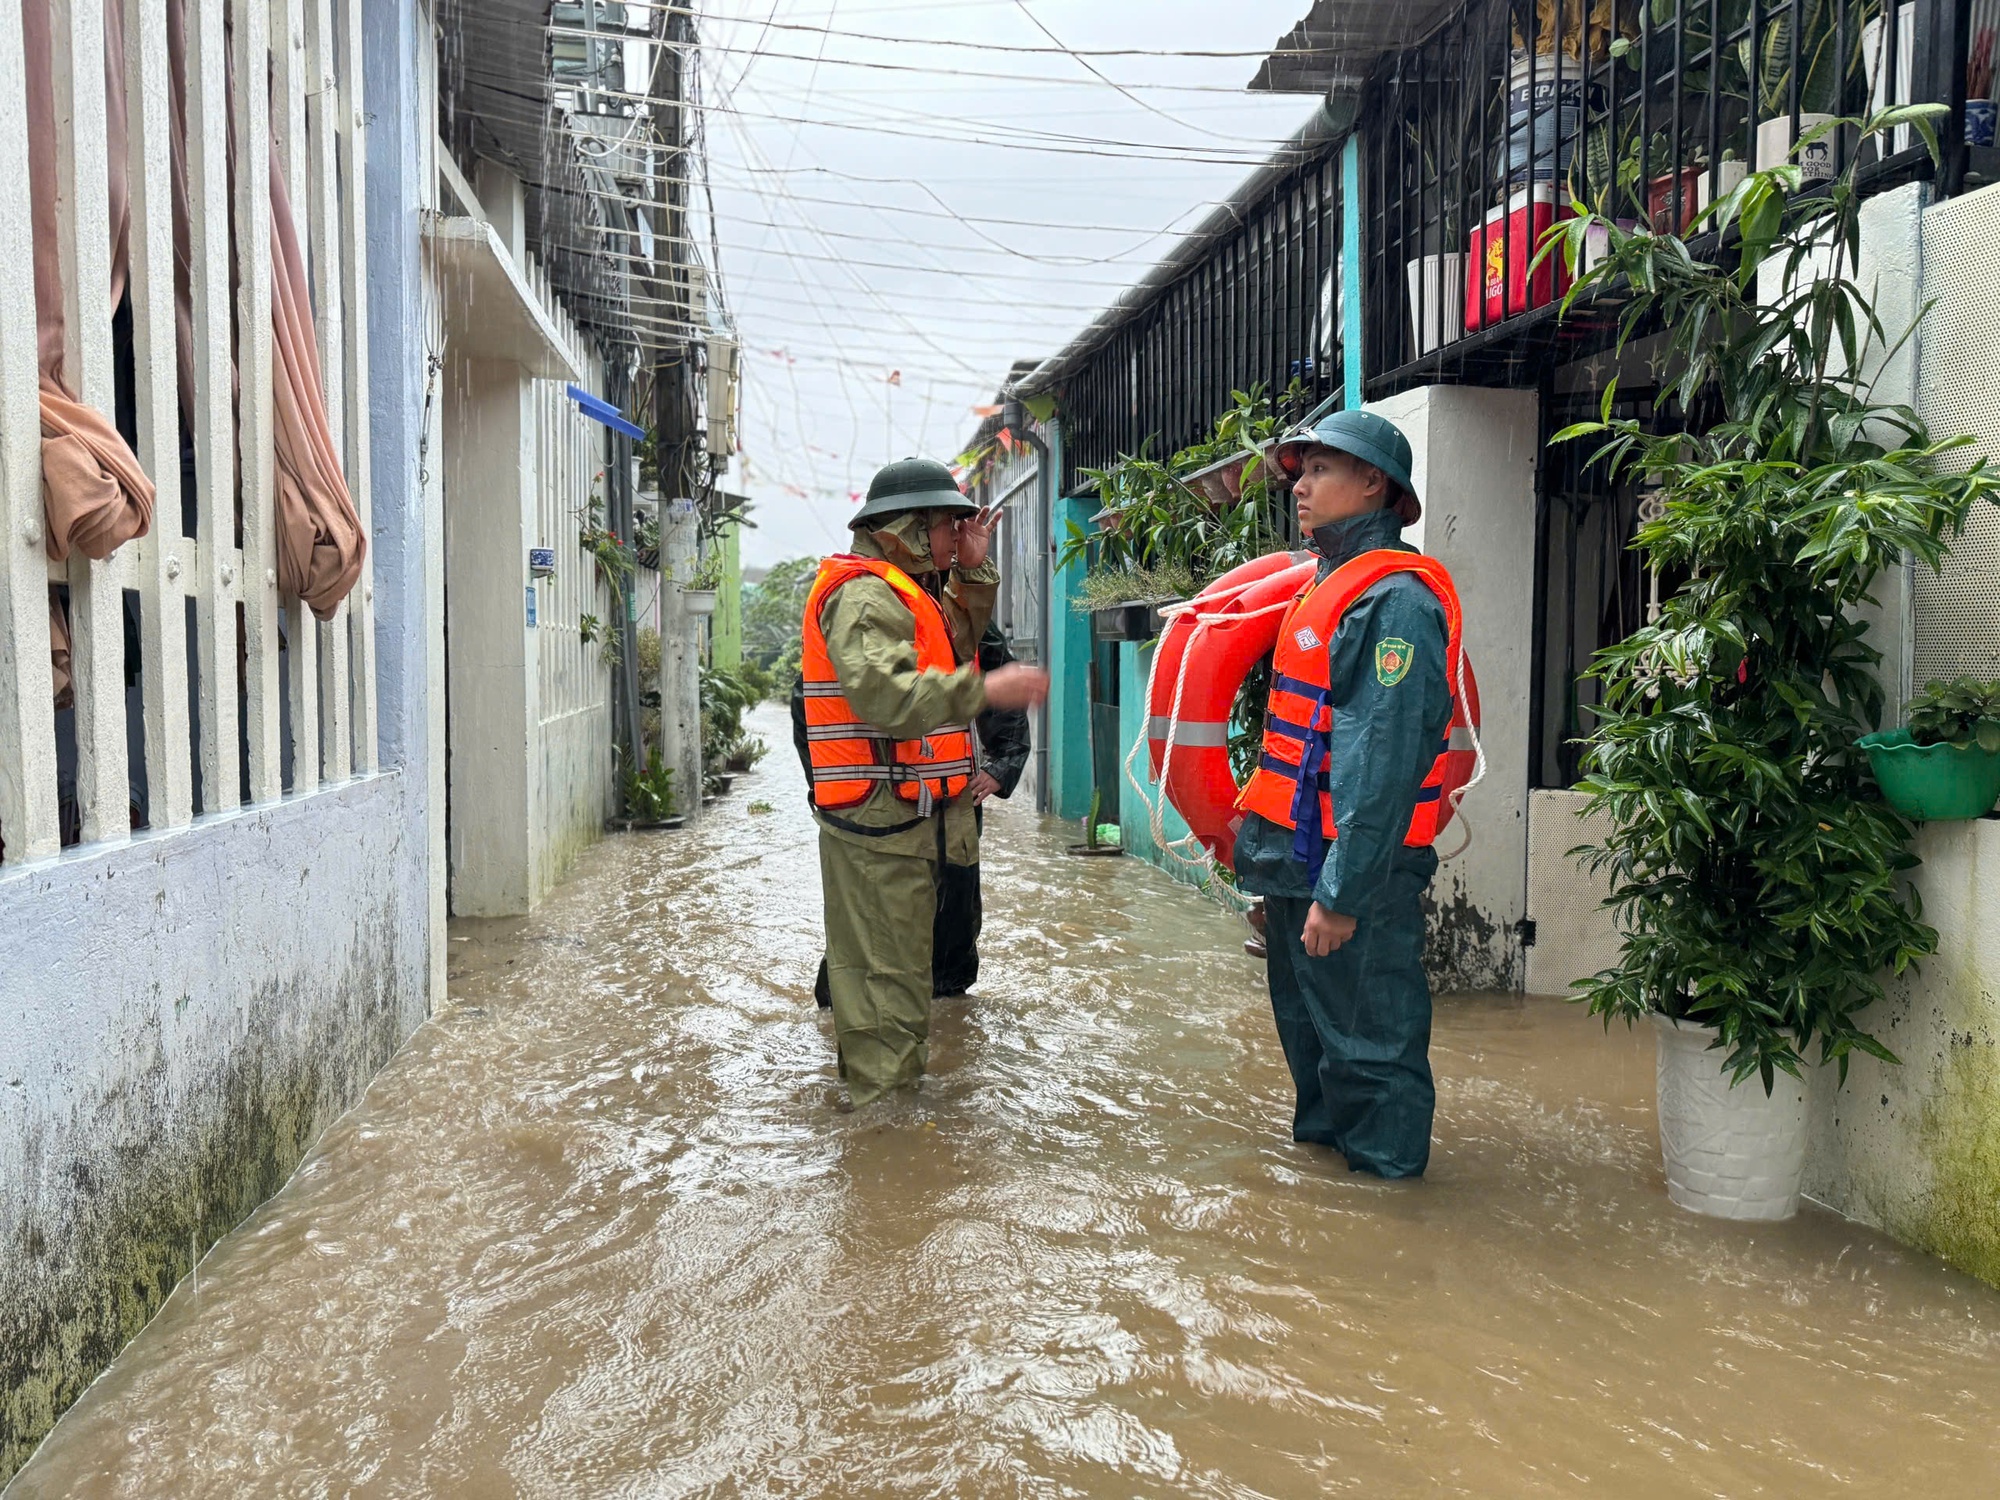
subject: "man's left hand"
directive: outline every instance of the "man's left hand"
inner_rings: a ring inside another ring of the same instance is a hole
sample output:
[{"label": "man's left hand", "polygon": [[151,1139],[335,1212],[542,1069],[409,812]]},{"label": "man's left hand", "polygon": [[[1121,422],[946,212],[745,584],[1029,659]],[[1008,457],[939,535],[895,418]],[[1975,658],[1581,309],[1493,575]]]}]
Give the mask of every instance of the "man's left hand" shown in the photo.
[{"label": "man's left hand", "polygon": [[1332,912],[1315,901],[1309,909],[1302,935],[1303,945],[1308,956],[1315,958],[1326,957],[1352,940],[1357,928],[1356,918]]},{"label": "man's left hand", "polygon": [[963,571],[973,571],[983,566],[989,556],[993,534],[1000,520],[1001,512],[998,507],[989,507],[957,523],[957,566]]},{"label": "man's left hand", "polygon": [[996,779],[984,770],[974,773],[967,784],[975,807],[999,793],[1000,787]]}]

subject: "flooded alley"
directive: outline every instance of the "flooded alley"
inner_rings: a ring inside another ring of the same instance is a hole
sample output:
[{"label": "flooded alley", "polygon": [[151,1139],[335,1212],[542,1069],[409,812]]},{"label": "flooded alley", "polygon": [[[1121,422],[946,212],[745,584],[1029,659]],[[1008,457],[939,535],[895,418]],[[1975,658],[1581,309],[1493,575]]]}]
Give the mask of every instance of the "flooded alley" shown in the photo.
[{"label": "flooded alley", "polygon": [[92,1496],[1079,1496],[1992,1494],[2000,1483],[2000,1293],[1815,1209],[1784,1226],[1738,1227],[1679,1213],[1664,1198],[1653,1119],[1651,1037],[1612,1033],[1558,1002],[1472,996],[1440,1004],[1438,1146],[1426,1183],[1385,1187],[1285,1138],[1290,1086],[1240,925],[1138,861],[1066,859],[1061,828],[1007,808],[988,824],[986,974],[972,1000],[940,1004],[931,1078],[915,1099],[855,1115],[841,1112],[827,1024],[811,1003],[819,918],[813,834],[779,712],[756,715],[774,754],[693,832],[609,839],[532,919],[459,925],[451,943],[451,997],[281,1193],[217,1248],[63,1421],[7,1492],[7,1500]]}]

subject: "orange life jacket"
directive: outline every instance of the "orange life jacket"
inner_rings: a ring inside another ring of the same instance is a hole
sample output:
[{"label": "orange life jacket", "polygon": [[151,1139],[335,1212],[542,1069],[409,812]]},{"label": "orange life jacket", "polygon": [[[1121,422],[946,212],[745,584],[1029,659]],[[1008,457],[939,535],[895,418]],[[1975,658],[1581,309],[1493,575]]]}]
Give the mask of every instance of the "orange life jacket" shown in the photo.
[{"label": "orange life jacket", "polygon": [[869,574],[884,581],[911,611],[915,619],[919,670],[955,671],[958,667],[946,620],[937,602],[903,571],[883,560],[842,553],[824,560],[806,602],[803,624],[802,672],[813,802],[822,811],[850,808],[864,802],[877,785],[887,782],[924,817],[937,804],[957,797],[965,788],[974,769],[973,737],[969,726],[947,724],[916,740],[896,740],[862,720],[845,698],[828,654],[821,616],[832,592],[858,577]]},{"label": "orange life jacket", "polygon": [[[1421,789],[1405,845],[1432,845],[1454,815],[1457,796],[1475,775],[1478,701],[1468,665],[1464,673],[1466,692],[1461,696],[1462,609],[1453,581],[1441,563],[1419,554],[1378,549],[1361,555],[1301,590],[1278,633],[1261,759],[1238,800],[1238,807],[1298,833],[1293,850],[1317,871],[1326,843],[1336,835],[1336,818],[1329,787],[1330,746],[1337,727],[1331,704],[1330,645],[1345,613],[1371,586],[1398,572],[1415,573],[1444,606],[1448,632],[1446,668],[1453,706],[1451,721]],[[1378,672],[1408,671],[1408,662],[1378,661]]]}]

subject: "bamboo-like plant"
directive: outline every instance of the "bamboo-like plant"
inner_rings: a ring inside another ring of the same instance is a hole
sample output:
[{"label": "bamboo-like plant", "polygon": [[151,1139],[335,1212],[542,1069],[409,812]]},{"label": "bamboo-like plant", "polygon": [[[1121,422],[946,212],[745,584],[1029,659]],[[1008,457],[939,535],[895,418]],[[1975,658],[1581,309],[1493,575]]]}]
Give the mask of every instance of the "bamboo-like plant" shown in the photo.
[{"label": "bamboo-like plant", "polygon": [[[1876,396],[1871,378],[1909,332],[1892,341],[1857,276],[1861,201],[1852,166],[1824,195],[1794,199],[1800,171],[1787,164],[1754,174],[1696,223],[1741,231],[1735,263],[1700,262],[1676,236],[1626,232],[1598,219],[1609,253],[1586,273],[1580,263],[1590,217],[1552,229],[1543,253],[1562,252],[1579,276],[1569,301],[1613,282],[1629,287],[1620,345],[1642,327],[1663,329],[1679,379],[1660,402],[1687,430],[1662,437],[1612,415],[1564,429],[1557,440],[1602,437],[1598,457],[1624,476],[1657,475],[1664,483],[1664,516],[1640,528],[1632,545],[1663,575],[1691,579],[1665,601],[1659,620],[1594,659],[1604,698],[1586,748],[1582,789],[1612,831],[1576,854],[1608,875],[1624,945],[1620,963],[1577,986],[1594,1014],[1631,1020],[1651,1011],[1717,1028],[1733,1083],[1798,1071],[1809,1046],[1842,1069],[1853,1051],[1896,1060],[1857,1018],[1883,991],[1880,974],[1903,971],[1937,944],[1908,883],[1910,829],[1882,800],[1855,740],[1880,720],[1884,699],[1861,611],[1879,574],[1908,554],[1935,568],[1972,505],[2000,484],[1982,465],[1955,471],[1946,457],[1967,439],[1935,441],[1914,409]],[[1854,122],[1867,136],[1911,125],[1937,150],[1934,106],[1910,106]]]}]

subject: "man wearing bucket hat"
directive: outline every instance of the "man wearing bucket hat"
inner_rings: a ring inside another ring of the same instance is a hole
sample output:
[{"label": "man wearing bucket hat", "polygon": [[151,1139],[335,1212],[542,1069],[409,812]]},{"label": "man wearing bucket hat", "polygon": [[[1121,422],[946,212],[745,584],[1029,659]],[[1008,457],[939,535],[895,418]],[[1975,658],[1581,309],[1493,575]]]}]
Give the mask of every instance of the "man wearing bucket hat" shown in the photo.
[{"label": "man wearing bucket hat", "polygon": [[918,1080],[927,1065],[934,917],[942,868],[977,864],[977,832],[970,786],[977,765],[971,723],[985,709],[1029,708],[1046,696],[1046,674],[1012,665],[982,677],[976,655],[999,575],[988,559],[994,516],[967,500],[946,466],[911,458],[882,469],[853,519],[853,550],[825,559],[806,603],[803,625],[802,684],[812,801],[819,825],[828,976],[841,1071],[856,1107]]},{"label": "man wearing bucket hat", "polygon": [[1434,1101],[1428,1051],[1432,999],[1421,963],[1424,946],[1423,896],[1439,864],[1431,844],[1439,822],[1435,767],[1453,713],[1448,664],[1459,608],[1447,574],[1403,541],[1401,531],[1420,517],[1408,440],[1392,423],[1372,413],[1345,411],[1278,444],[1271,459],[1292,482],[1300,522],[1320,560],[1316,577],[1294,603],[1279,633],[1262,756],[1238,804],[1244,812],[1233,855],[1240,886],[1264,899],[1268,977],[1276,1025],[1297,1092],[1293,1138],[1341,1151],[1351,1168],[1389,1177],[1420,1176],[1427,1166]]}]

